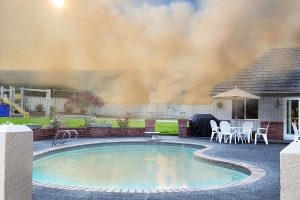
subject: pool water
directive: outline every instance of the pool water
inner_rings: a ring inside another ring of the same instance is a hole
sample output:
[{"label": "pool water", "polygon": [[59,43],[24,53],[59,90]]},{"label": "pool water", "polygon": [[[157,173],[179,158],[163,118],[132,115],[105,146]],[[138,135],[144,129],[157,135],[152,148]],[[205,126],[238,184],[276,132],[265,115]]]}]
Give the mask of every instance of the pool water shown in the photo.
[{"label": "pool water", "polygon": [[205,163],[194,159],[193,152],[198,149],[189,146],[165,144],[111,144],[109,145],[101,145],[75,149],[51,154],[42,157],[34,161],[33,170],[33,180],[37,182],[48,184],[75,186],[85,187],[129,190],[134,189],[140,190],[159,189],[199,188],[215,187],[222,185],[240,181],[249,176],[239,171]]}]

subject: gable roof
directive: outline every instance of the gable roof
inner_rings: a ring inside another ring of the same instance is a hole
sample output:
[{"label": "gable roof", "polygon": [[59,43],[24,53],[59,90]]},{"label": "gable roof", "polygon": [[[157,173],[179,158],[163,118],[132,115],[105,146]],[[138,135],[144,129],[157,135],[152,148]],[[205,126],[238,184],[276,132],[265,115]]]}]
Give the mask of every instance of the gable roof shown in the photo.
[{"label": "gable roof", "polygon": [[235,76],[216,85],[212,88],[211,94],[214,95],[232,89],[236,86],[241,89],[252,93],[260,95],[277,94],[289,94],[291,95],[300,94],[300,46],[295,48],[287,48],[273,49],[264,54],[262,57],[258,58],[255,62],[250,64],[238,72]]}]

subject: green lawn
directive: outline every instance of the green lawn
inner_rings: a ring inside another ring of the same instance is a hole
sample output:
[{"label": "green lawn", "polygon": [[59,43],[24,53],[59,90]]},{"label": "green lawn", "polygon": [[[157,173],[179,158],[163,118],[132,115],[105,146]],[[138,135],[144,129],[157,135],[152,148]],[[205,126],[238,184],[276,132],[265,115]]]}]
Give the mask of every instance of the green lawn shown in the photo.
[{"label": "green lawn", "polygon": [[159,132],[163,135],[178,135],[179,128],[178,127],[178,123],[176,122],[156,122],[156,126],[155,130]]},{"label": "green lawn", "polygon": [[[42,117],[20,118],[5,117],[1,117],[0,120],[0,124],[7,123],[5,122],[10,122],[14,124],[40,124],[44,127],[48,126],[50,122],[50,118]],[[177,122],[157,122],[156,125],[156,131],[161,132],[162,135],[178,135],[178,126]],[[75,128],[84,127],[85,121],[84,123],[84,118],[65,118],[63,119],[67,126]],[[113,127],[118,127],[116,119],[102,118],[97,118],[97,123],[112,124]],[[136,127],[136,128],[145,126],[144,120],[140,120],[132,119],[129,124],[130,127]]]}]

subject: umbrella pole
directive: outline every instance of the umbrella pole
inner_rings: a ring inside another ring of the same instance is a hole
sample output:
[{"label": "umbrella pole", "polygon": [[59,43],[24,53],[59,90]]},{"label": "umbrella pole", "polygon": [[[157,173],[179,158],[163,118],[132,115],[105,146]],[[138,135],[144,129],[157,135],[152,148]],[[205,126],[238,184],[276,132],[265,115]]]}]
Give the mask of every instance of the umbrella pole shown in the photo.
[{"label": "umbrella pole", "polygon": [[237,126],[237,109],[236,102],[234,103],[235,117],[235,126]]}]

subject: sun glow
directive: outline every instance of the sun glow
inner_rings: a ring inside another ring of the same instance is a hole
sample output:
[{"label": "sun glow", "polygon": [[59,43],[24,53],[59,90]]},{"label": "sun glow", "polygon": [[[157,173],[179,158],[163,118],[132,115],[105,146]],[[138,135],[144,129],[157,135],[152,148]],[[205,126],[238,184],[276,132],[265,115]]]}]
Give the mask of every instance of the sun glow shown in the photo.
[{"label": "sun glow", "polygon": [[64,5],[64,0],[51,0],[51,1],[55,7],[60,8],[62,8]]}]

